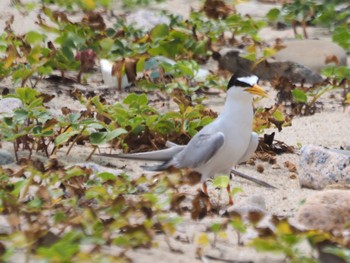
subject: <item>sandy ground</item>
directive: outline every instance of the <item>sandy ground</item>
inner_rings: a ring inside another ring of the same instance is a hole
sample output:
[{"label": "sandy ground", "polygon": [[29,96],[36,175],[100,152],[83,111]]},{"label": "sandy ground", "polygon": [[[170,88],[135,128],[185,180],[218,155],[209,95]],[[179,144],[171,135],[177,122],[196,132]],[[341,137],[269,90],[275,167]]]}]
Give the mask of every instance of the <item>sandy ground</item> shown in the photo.
[{"label": "sandy ground", "polygon": [[[281,168],[273,170],[272,165],[260,162],[264,167],[264,173],[257,173],[256,166],[242,165],[238,168],[242,172],[266,181],[275,186],[274,190],[261,187],[255,184],[239,178],[232,178],[232,186],[243,188],[243,193],[239,193],[235,199],[236,204],[242,200],[253,195],[258,195],[265,199],[267,209],[269,213],[291,217],[295,214],[302,201],[316,191],[301,188],[297,178],[293,179],[293,175],[283,166],[286,160],[298,165],[300,157],[298,151],[294,154],[284,154],[277,157],[277,163]],[[339,99],[329,99],[330,94],[326,94],[321,100],[324,104],[324,110],[311,116],[294,118],[291,127],[286,127],[280,132],[276,132],[276,138],[290,145],[294,146],[311,144],[334,148],[338,148],[343,145],[346,140],[350,140],[350,113],[345,111],[341,105]],[[196,257],[196,246],[193,242],[197,234],[205,230],[210,222],[221,221],[218,217],[210,217],[198,222],[193,221],[185,215],[184,221],[174,237],[190,240],[188,244],[171,238],[172,245],[176,248],[180,249],[184,252],[176,255],[170,251],[162,236],[157,237],[158,247],[150,250],[141,250],[130,251],[126,254],[136,262],[201,262]],[[225,240],[219,241],[216,248],[206,247],[203,252],[233,260],[251,260],[255,262],[283,262],[280,256],[258,254],[249,248],[236,246],[236,234],[232,231],[230,236]],[[36,15],[32,13],[27,16],[23,16],[16,10],[9,6],[9,0],[1,0],[0,5],[0,28],[3,28],[4,22],[11,14],[15,14],[15,21],[14,28],[16,32],[23,33],[36,28],[34,23]],[[126,170],[137,176],[143,172],[138,165],[143,163],[109,159],[98,157],[93,157],[92,161],[103,165],[112,162],[118,167],[126,166]],[[174,0],[158,6],[173,10],[186,16],[192,5],[198,5],[197,1]],[[73,147],[73,151],[68,158],[61,151],[59,159],[72,163],[82,162],[90,152],[91,148],[81,147]],[[253,11],[253,15],[262,16],[261,11],[274,6],[264,5],[253,1],[239,7],[246,12]],[[208,107],[218,111],[221,110],[224,99],[222,95],[218,100],[210,97],[205,102]],[[78,103],[65,96],[56,98],[55,104],[58,110],[61,105],[66,104],[79,108]],[[278,37],[278,32],[271,30],[265,29],[266,37],[270,39],[274,36]],[[287,30],[279,33],[284,37],[291,38],[293,33]],[[274,91],[270,91],[270,100],[264,103],[271,104],[274,100]],[[10,82],[1,82],[0,87],[9,86]],[[210,188],[210,194],[217,195],[215,189]],[[198,187],[193,187],[187,191],[195,192]],[[202,262],[216,262],[214,259]],[[224,194],[222,203],[227,201]],[[21,262],[20,255],[16,262]]]}]

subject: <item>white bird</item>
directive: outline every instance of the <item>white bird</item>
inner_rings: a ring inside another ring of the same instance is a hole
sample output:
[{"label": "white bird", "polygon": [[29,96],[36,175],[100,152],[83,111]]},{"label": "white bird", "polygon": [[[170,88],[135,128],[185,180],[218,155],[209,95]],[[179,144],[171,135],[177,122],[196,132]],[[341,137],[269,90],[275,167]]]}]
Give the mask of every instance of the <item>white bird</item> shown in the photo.
[{"label": "white bird", "polygon": [[[105,156],[130,159],[156,161],[162,161],[162,164],[154,166],[145,166],[146,169],[152,171],[159,171],[168,169],[170,167],[181,168],[189,168],[201,174],[201,179],[204,193],[208,194],[207,190],[206,179],[220,175],[230,175],[232,167],[248,160],[255,151],[258,145],[258,135],[252,131],[253,113],[253,95],[266,96],[266,92],[257,84],[259,79],[254,75],[239,75],[235,74],[230,80],[227,87],[227,96],[223,111],[219,115],[215,120],[203,128],[191,139],[187,145],[179,145],[172,143],[166,144],[169,148],[157,151],[129,154],[102,154]],[[234,204],[230,194],[229,205]],[[230,192],[229,185],[226,191]]]}]

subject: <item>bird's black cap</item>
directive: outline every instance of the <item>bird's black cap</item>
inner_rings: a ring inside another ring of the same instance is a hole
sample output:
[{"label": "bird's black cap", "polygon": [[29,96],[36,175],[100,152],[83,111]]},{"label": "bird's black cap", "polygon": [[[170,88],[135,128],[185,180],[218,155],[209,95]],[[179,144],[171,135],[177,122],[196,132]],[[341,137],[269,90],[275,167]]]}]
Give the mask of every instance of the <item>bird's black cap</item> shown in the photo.
[{"label": "bird's black cap", "polygon": [[246,78],[247,78],[255,76],[254,74],[248,72],[240,71],[238,72],[236,72],[231,78],[227,86],[227,90],[234,86],[239,87],[245,88],[253,86],[252,85],[252,84],[248,82],[246,82],[241,79]]}]

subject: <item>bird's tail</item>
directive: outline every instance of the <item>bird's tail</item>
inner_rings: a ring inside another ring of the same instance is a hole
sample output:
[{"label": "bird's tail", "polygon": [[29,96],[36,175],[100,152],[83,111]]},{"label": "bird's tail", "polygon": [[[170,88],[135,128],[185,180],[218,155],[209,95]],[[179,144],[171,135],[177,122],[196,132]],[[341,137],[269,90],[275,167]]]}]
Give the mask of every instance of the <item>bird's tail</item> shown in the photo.
[{"label": "bird's tail", "polygon": [[169,148],[156,151],[146,152],[127,154],[107,154],[103,153],[98,155],[103,156],[109,157],[116,158],[128,159],[135,160],[156,161],[159,161],[168,162],[173,156],[181,151],[182,151],[185,146],[175,145]]}]

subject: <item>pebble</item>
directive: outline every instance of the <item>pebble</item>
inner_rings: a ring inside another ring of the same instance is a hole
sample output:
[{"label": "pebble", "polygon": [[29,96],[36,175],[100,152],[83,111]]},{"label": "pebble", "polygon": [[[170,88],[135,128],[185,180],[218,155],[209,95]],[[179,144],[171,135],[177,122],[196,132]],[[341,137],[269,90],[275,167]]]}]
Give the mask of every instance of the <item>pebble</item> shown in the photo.
[{"label": "pebble", "polygon": [[281,166],[278,164],[274,164],[270,167],[273,169],[281,169]]},{"label": "pebble", "polygon": [[23,104],[21,100],[16,98],[4,98],[0,100],[0,113],[10,113],[14,111],[14,110],[18,108],[22,108],[23,106]]},{"label": "pebble", "polygon": [[308,229],[314,229],[326,231],[339,230],[343,230],[346,226],[350,219],[350,190],[324,190],[326,191],[319,192],[309,197],[306,201],[300,208],[297,213],[295,217],[298,223]]},{"label": "pebble", "polygon": [[346,66],[347,64],[347,55],[344,49],[335,43],[330,40],[326,39],[319,40],[313,39],[305,39],[301,40],[292,40],[284,41],[283,44],[286,47],[278,51],[273,57],[278,61],[283,62],[287,61],[297,63],[315,71],[320,72],[324,68],[331,65]]},{"label": "pebble", "polygon": [[5,165],[10,164],[15,162],[15,160],[13,156],[8,152],[4,150],[0,149],[0,165]]},{"label": "pebble", "polygon": [[344,149],[346,150],[350,150],[350,138],[346,141],[345,141],[344,145]]},{"label": "pebble", "polygon": [[350,151],[334,150],[328,150],[322,147],[310,145],[305,145],[301,150],[301,158],[299,166],[299,181],[301,186],[314,189],[324,189],[327,185],[336,184],[350,184]]},{"label": "pebble", "polygon": [[230,214],[230,212],[234,212],[239,214],[244,217],[245,216],[252,212],[256,212],[262,214],[266,214],[267,212],[265,200],[263,196],[259,195],[255,195],[248,197],[239,201],[238,203],[233,205],[233,206],[228,208],[227,212]]}]

